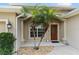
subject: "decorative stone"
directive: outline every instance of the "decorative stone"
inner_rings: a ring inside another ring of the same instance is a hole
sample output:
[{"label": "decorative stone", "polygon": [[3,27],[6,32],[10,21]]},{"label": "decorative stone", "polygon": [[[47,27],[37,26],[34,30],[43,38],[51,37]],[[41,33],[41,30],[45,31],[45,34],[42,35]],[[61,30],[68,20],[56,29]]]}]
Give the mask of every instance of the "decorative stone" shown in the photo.
[{"label": "decorative stone", "polygon": [[33,47],[24,47],[19,49],[18,51],[18,55],[46,55],[52,51],[54,47],[52,46],[40,46],[38,50],[33,49]]}]

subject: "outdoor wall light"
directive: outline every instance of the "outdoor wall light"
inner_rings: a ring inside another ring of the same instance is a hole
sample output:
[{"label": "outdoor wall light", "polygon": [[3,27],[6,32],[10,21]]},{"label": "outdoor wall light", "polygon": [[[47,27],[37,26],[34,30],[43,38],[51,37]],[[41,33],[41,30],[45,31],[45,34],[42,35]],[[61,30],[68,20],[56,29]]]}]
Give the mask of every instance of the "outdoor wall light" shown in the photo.
[{"label": "outdoor wall light", "polygon": [[7,28],[10,29],[12,28],[12,24],[9,22],[8,21]]}]

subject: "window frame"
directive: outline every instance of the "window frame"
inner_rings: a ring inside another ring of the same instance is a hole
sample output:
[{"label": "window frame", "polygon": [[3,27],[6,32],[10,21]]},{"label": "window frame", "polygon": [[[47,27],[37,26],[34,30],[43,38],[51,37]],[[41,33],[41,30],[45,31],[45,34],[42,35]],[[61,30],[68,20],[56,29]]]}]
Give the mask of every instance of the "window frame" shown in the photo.
[{"label": "window frame", "polygon": [[[39,36],[39,32],[40,33],[44,34],[44,29],[42,28],[38,28],[38,33],[38,37],[40,37],[42,36]],[[39,31],[39,29],[43,30],[43,31]]]},{"label": "window frame", "polygon": [[[37,36],[39,35],[38,30],[43,28],[41,26],[37,26],[39,27],[36,27],[36,32],[37,30],[36,34],[36,38],[40,38],[42,36]],[[31,27],[29,27],[29,38],[34,38],[32,37],[31,36]]]}]

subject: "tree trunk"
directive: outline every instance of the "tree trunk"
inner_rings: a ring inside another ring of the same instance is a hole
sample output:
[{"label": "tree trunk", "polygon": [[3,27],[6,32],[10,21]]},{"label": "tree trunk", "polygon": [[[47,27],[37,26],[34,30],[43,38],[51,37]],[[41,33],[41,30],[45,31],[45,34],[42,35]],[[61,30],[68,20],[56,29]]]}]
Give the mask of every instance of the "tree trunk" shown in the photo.
[{"label": "tree trunk", "polygon": [[38,49],[40,45],[48,29],[49,25],[45,26],[47,27],[43,27],[45,32],[44,33],[41,38],[39,43],[38,44]]},{"label": "tree trunk", "polygon": [[35,30],[35,28],[36,30],[35,25],[32,26],[34,37],[34,47],[32,47],[36,50],[40,49],[36,46],[36,41]]},{"label": "tree trunk", "polygon": [[32,29],[34,37],[34,47],[36,47],[35,39],[36,41],[35,32],[35,26],[33,24]]}]

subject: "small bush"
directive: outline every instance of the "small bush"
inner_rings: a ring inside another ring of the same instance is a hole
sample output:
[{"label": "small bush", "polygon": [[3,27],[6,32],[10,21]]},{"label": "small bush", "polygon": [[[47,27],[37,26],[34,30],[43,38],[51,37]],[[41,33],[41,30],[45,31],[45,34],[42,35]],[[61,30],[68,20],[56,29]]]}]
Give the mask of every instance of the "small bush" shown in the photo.
[{"label": "small bush", "polygon": [[0,54],[3,55],[12,55],[13,54],[14,44],[15,38],[12,33],[7,32],[6,34],[6,32],[2,32],[1,34],[0,32]]}]

